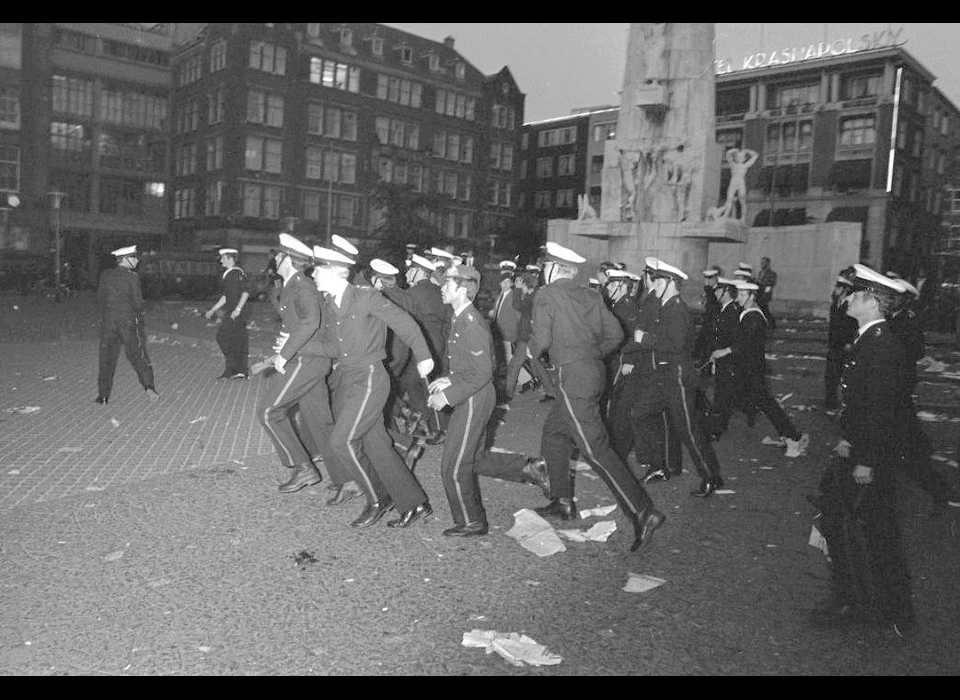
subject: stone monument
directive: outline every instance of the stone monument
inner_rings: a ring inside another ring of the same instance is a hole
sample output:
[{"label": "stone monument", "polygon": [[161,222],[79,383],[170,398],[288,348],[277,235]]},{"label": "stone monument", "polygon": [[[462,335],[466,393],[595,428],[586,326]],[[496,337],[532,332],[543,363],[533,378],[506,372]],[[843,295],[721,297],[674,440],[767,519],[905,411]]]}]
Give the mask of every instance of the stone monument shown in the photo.
[{"label": "stone monument", "polygon": [[[616,260],[625,262],[630,270],[641,270],[645,256],[654,255],[680,267],[696,280],[705,266],[709,241],[743,242],[745,234],[742,221],[726,215],[718,216],[721,152],[715,141],[714,25],[710,23],[631,23],[616,138],[605,143],[600,219],[556,220],[548,223],[548,239],[569,245],[594,260]],[[699,285],[693,283],[684,292],[691,300],[699,291]]]}]

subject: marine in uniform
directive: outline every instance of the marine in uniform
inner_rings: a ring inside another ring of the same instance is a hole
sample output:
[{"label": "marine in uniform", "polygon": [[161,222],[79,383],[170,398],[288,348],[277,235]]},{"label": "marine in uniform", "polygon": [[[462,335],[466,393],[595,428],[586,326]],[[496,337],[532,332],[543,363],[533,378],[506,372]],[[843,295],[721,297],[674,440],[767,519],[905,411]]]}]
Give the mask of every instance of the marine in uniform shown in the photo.
[{"label": "marine in uniform", "polygon": [[585,259],[574,251],[552,242],[547,242],[544,271],[545,285],[538,291],[534,301],[533,326],[528,352],[535,358],[548,351],[557,371],[558,397],[545,421],[541,441],[541,455],[546,461],[551,487],[551,504],[536,510],[539,514],[575,520],[577,513],[573,498],[574,485],[570,475],[569,462],[576,449],[608,485],[634,526],[635,536],[632,551],[643,549],[666,517],[655,508],[644,489],[612,448],[601,415],[600,399],[605,383],[604,357],[618,348],[623,338],[623,330],[599,294],[576,283],[574,279]]},{"label": "marine in uniform", "polygon": [[829,412],[837,409],[839,405],[840,372],[856,335],[857,325],[856,321],[846,313],[846,301],[852,286],[848,274],[841,273],[837,278],[831,294],[831,302],[829,311],[828,338],[824,378],[825,392],[824,406]]},{"label": "marine in uniform", "polygon": [[274,345],[274,363],[278,373],[270,378],[266,391],[258,406],[257,413],[258,419],[273,443],[282,465],[292,470],[290,479],[279,486],[280,492],[291,493],[320,482],[322,478],[298,432],[291,411],[300,408],[303,428],[307,430],[331,473],[331,478],[337,478],[337,465],[331,457],[327,431],[332,423],[326,377],[330,371],[329,358],[307,356],[302,351],[305,345],[319,330],[322,301],[313,283],[304,271],[312,264],[312,250],[290,234],[280,233],[279,248],[276,254],[277,270],[283,281],[279,302],[282,323],[280,336]]},{"label": "marine in uniform", "polygon": [[[679,286],[688,278],[684,272],[660,259],[653,275],[656,295],[660,298],[660,307],[652,329],[635,331],[635,339],[641,349],[651,349],[655,377],[649,388],[641,393],[636,411],[645,426],[651,426],[650,417],[658,416],[665,411],[692,459],[701,479],[700,488],[691,494],[704,499],[723,486],[719,464],[710,441],[705,435],[693,399],[699,380],[691,357],[692,321],[690,310],[680,297]],[[652,445],[658,445],[663,431],[647,429],[644,438]]]},{"label": "marine in uniform", "polygon": [[225,361],[225,369],[218,379],[243,379],[249,376],[248,358],[249,346],[249,338],[246,326],[249,316],[247,305],[250,294],[249,281],[243,269],[237,266],[238,250],[234,248],[222,248],[218,250],[219,262],[225,268],[220,280],[221,295],[216,302],[204,315],[209,320],[218,310],[224,309],[216,339]]},{"label": "marine in uniform", "polygon": [[843,438],[834,449],[836,454],[821,482],[823,516],[821,522],[831,557],[833,598],[825,608],[814,612],[813,622],[831,624],[858,621],[871,621],[899,633],[914,623],[909,576],[902,548],[896,505],[897,437],[898,400],[903,374],[903,349],[884,316],[903,287],[866,266],[854,264],[853,290],[847,301],[847,313],[858,322],[858,334],[841,376],[842,408],[840,424]]},{"label": "marine in uniform", "polygon": [[717,348],[714,344],[717,323],[722,305],[720,298],[721,291],[719,281],[723,277],[720,267],[712,266],[703,271],[704,284],[701,297],[703,310],[700,327],[694,349],[694,357],[699,366],[705,365],[708,361],[711,352]]},{"label": "marine in uniform", "polygon": [[154,372],[147,353],[143,314],[145,305],[139,276],[136,271],[138,260],[137,246],[133,245],[111,251],[117,262],[116,267],[105,270],[101,275],[97,295],[100,330],[99,347],[98,394],[96,403],[107,404],[111,395],[114,376],[121,345],[150,401],[155,401],[159,398],[154,385]]},{"label": "marine in uniform", "polygon": [[330,440],[332,453],[339,463],[348,467],[367,498],[367,506],[351,524],[355,528],[371,527],[396,506],[401,516],[387,524],[391,527],[407,527],[418,520],[431,518],[433,514],[425,492],[394,448],[385,428],[383,413],[390,391],[390,380],[384,365],[386,335],[388,326],[410,347],[417,360],[417,371],[422,378],[428,376],[434,364],[424,337],[413,318],[375,289],[350,285],[348,278],[355,261],[339,252],[314,246],[316,288],[329,296],[320,332],[304,349],[305,354],[323,357],[337,363],[329,381],[335,421]]},{"label": "marine in uniform", "polygon": [[736,367],[734,359],[730,354],[713,358],[714,351],[732,346],[739,330],[741,309],[737,301],[736,281],[720,277],[717,281],[716,289],[720,308],[714,324],[713,335],[709,344],[710,351],[703,360],[713,362],[714,377],[713,411],[716,418],[716,424],[709,427],[716,439],[727,430],[730,416],[735,408],[741,408],[739,403],[740,391],[737,385]]},{"label": "marine in uniform", "polygon": [[741,309],[738,328],[729,345],[715,350],[711,355],[711,360],[718,361],[732,358],[735,391],[739,398],[739,402],[749,414],[764,413],[785,441],[787,458],[796,458],[804,455],[809,441],[809,436],[800,433],[779,404],[770,394],[766,381],[765,343],[768,319],[757,303],[756,296],[759,289],[758,284],[740,280],[735,283],[737,291],[737,303]]}]

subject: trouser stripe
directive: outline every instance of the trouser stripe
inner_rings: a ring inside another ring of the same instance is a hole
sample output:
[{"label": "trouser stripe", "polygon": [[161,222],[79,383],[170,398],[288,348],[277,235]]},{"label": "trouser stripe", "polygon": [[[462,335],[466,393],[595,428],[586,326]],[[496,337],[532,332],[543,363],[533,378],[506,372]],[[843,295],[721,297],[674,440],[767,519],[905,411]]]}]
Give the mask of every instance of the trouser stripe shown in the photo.
[{"label": "trouser stripe", "polygon": [[468,411],[466,424],[460,447],[452,474],[456,492],[460,508],[463,515],[464,523],[471,523],[466,504],[463,497],[459,473],[469,440],[469,435],[474,413],[474,396],[469,396],[467,403],[467,407]]},{"label": "trouser stripe", "polygon": [[695,439],[692,426],[685,389],[682,378],[683,371],[682,367],[678,367],[678,382],[681,400],[685,416],[685,422],[691,446],[696,457],[705,473],[709,475],[710,471]]},{"label": "trouser stripe", "polygon": [[298,357],[296,361],[296,365],[273,403],[264,410],[263,419],[263,425],[271,434],[274,439],[275,444],[280,446],[286,456],[286,460],[287,466],[293,466],[293,459],[292,455],[284,444],[278,433],[271,426],[271,422],[269,419],[269,414],[271,410],[283,403],[284,398],[291,386],[295,381],[302,367],[302,358]]},{"label": "trouser stripe", "polygon": [[356,418],[347,438],[347,448],[355,465],[362,476],[367,486],[368,492],[371,496],[375,495],[373,485],[369,477],[363,467],[354,448],[354,441],[357,429],[360,422],[363,417],[365,409],[372,393],[372,383],[375,367],[370,364],[366,385],[366,389],[364,397],[357,414]]},{"label": "trouser stripe", "polygon": [[607,477],[606,481],[618,492],[624,503],[628,505],[634,514],[638,514],[638,510],[632,500],[621,489],[617,481],[612,478],[609,472],[596,458],[593,453],[592,446],[586,438],[581,425],[574,412],[568,396],[564,389],[562,379],[563,369],[561,365],[558,371],[558,384],[564,399],[564,403],[586,450],[589,461],[596,467],[600,469],[605,473]]}]

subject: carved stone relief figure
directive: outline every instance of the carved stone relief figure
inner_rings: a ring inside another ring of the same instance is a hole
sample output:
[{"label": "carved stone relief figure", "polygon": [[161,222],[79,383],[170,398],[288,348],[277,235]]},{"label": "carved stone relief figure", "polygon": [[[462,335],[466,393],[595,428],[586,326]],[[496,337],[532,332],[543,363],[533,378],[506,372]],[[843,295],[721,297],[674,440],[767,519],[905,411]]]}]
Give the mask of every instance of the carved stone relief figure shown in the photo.
[{"label": "carved stone relief figure", "polygon": [[594,220],[598,218],[596,211],[590,204],[585,194],[580,194],[578,197],[578,220]]},{"label": "carved stone relief figure", "polygon": [[618,149],[623,193],[621,207],[621,221],[633,221],[636,217],[636,202],[637,194],[636,175],[640,160],[640,154],[636,151],[626,151],[622,149]]},{"label": "carved stone relief figure", "polygon": [[756,161],[758,157],[758,153],[750,149],[732,148],[726,152],[725,157],[730,167],[731,177],[727,192],[726,202],[721,216],[742,219],[746,219],[746,196],[747,192],[745,177],[748,170]]}]

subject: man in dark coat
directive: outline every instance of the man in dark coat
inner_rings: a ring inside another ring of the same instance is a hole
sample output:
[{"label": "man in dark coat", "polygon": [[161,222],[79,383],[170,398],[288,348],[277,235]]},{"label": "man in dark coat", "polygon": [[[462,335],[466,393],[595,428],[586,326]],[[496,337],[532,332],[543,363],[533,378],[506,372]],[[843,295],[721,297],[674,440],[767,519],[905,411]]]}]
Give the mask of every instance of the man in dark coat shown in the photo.
[{"label": "man in dark coat", "polygon": [[106,270],[101,274],[97,296],[100,327],[98,393],[96,403],[107,404],[110,397],[121,345],[150,401],[160,399],[154,387],[154,374],[146,348],[146,338],[143,320],[144,303],[140,279],[136,271],[139,260],[136,245],[113,250],[112,255],[116,258],[117,266]]},{"label": "man in dark coat", "polygon": [[856,321],[846,313],[846,301],[853,284],[849,280],[850,274],[840,273],[831,294],[831,303],[829,313],[828,341],[824,379],[825,387],[825,395],[824,406],[829,412],[838,408],[838,395],[841,369],[851,348],[857,329]]}]

